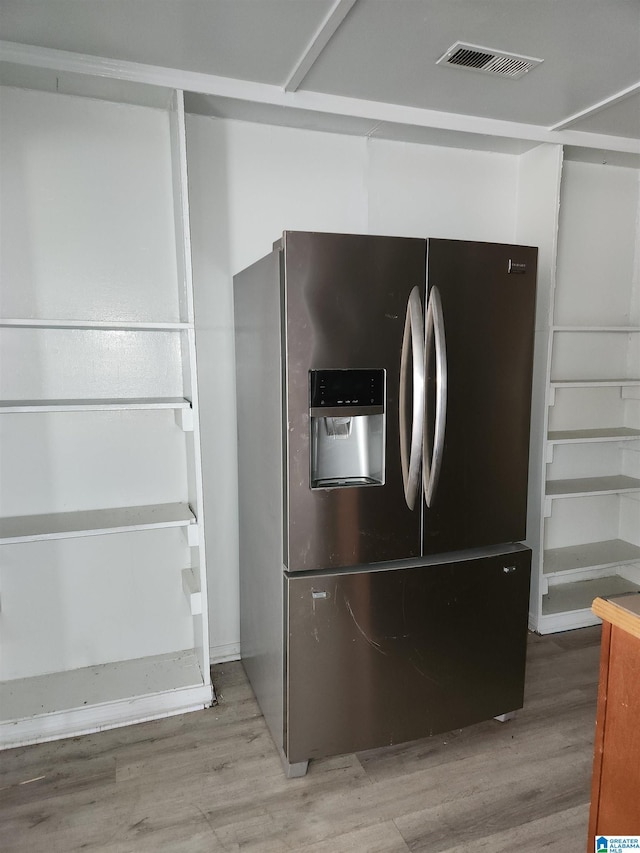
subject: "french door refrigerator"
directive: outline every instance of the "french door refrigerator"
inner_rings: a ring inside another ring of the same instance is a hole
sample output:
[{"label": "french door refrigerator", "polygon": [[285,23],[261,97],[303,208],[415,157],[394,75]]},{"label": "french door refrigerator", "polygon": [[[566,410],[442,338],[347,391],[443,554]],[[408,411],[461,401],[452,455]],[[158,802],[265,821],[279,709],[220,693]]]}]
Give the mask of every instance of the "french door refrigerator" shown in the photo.
[{"label": "french door refrigerator", "polygon": [[530,247],[434,239],[286,232],[270,254],[234,277],[239,456],[241,652],[245,669],[289,775],[304,774],[309,759],[399,743],[510,713],[522,706],[531,552],[519,543],[525,536],[528,455],[537,249]]}]

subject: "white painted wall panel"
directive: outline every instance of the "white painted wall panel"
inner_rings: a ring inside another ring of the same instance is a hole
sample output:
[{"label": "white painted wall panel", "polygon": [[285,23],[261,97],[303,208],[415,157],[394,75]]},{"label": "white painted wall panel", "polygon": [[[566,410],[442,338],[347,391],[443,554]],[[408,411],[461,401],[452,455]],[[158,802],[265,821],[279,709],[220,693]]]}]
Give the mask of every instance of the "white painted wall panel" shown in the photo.
[{"label": "white painted wall panel", "polygon": [[620,538],[636,545],[640,546],[640,495],[635,494],[620,497],[620,505],[619,534]]},{"label": "white painted wall panel", "polygon": [[516,242],[538,247],[538,275],[536,309],[536,331],[541,334],[541,347],[544,340],[544,348],[536,352],[536,358],[541,360],[542,364],[536,364],[536,379],[546,386],[546,342],[549,328],[551,302],[556,279],[556,257],[561,177],[563,166],[563,151],[560,145],[543,144],[518,157],[518,192]]},{"label": "white painted wall panel", "polygon": [[553,500],[552,516],[545,521],[544,548],[549,549],[614,539],[618,537],[619,529],[619,507],[620,498],[616,495],[598,496]]},{"label": "white painted wall panel", "polygon": [[3,282],[0,311],[3,317],[25,317],[178,321],[179,317],[170,161],[169,118],[165,111],[40,92],[1,88],[0,177],[2,183],[1,276]]},{"label": "white painted wall panel", "polygon": [[370,139],[367,148],[368,156],[367,185],[369,198],[368,231],[374,233],[419,237],[427,236],[481,241],[514,242],[516,222],[517,182],[518,160],[516,156]]},{"label": "white painted wall panel", "polygon": [[560,284],[556,292],[555,324],[598,325],[639,325],[638,298],[632,294],[638,283],[639,243],[638,224],[640,176],[637,169],[608,165],[568,161],[564,167],[560,214],[560,232],[558,262],[558,280]]},{"label": "white painted wall panel", "polygon": [[620,474],[631,475],[623,467],[623,451],[617,442],[605,442],[601,444],[588,442],[569,445],[558,445],[554,447],[553,462],[547,466],[547,475],[549,480],[597,477],[605,477]]},{"label": "white painted wall panel", "polygon": [[[595,333],[583,332],[579,333],[557,332],[554,337],[554,343],[551,361],[551,379],[594,379],[631,378],[640,376],[640,362],[630,357],[629,341],[632,336],[620,333]],[[640,338],[640,334],[633,336]]]},{"label": "white painted wall panel", "polygon": [[225,122],[217,131],[217,153],[226,163],[226,186],[217,202],[227,202],[231,270],[234,274],[269,252],[273,242],[286,230],[364,232],[367,226],[366,201],[367,197],[365,143],[362,139],[332,134],[239,122]]},{"label": "white painted wall panel", "polygon": [[186,465],[185,434],[175,423],[173,410],[156,411],[83,412],[40,414],[1,414],[0,419],[0,516],[38,515],[46,513],[179,502],[188,500]]},{"label": "white painted wall panel", "polygon": [[625,410],[623,424],[631,428],[640,429],[640,393],[636,392],[637,395],[635,399],[627,399],[625,405]]},{"label": "white painted wall panel", "polygon": [[[629,444],[629,446],[623,446],[621,450],[622,462],[621,470],[625,475],[636,478],[640,480],[640,440]],[[638,533],[640,534],[640,522]]]},{"label": "white painted wall panel", "polygon": [[76,539],[3,546],[0,580],[2,615],[0,622],[0,680],[26,677],[120,660],[126,660],[189,648],[193,641],[192,619],[182,588],[181,569],[188,564],[189,555],[184,535],[178,530],[159,530]]},{"label": "white painted wall panel", "polygon": [[132,397],[183,397],[180,333],[111,330],[26,329],[14,327],[0,329],[0,395],[4,399],[118,398]]},{"label": "white painted wall panel", "polygon": [[549,409],[549,431],[607,428],[624,425],[624,414],[625,402],[621,396],[619,387],[603,387],[599,388],[568,388],[558,390],[556,396],[556,404]]}]

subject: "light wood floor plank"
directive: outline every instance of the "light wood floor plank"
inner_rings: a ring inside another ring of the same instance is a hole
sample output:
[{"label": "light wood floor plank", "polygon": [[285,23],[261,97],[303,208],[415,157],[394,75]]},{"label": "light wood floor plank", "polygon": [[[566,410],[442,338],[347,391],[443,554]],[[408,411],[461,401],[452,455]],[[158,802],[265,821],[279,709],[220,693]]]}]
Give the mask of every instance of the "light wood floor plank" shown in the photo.
[{"label": "light wood floor plank", "polygon": [[301,848],[301,853],[354,853],[354,851],[366,851],[366,853],[405,853],[409,850],[393,820],[382,823],[378,823],[360,830],[333,837],[327,840],[312,844]]},{"label": "light wood floor plank", "polygon": [[[560,850],[564,853],[584,853],[586,846],[586,829],[588,818],[588,807],[586,804],[565,810],[552,816],[530,821],[517,827],[493,834],[473,843],[473,853],[514,853],[514,851],[548,851],[552,853]],[[447,847],[445,853],[469,853],[469,844],[463,843],[451,847]],[[560,847],[557,839],[562,839]]]},{"label": "light wood floor plank", "polygon": [[[416,853],[431,851],[441,853],[449,849],[453,837],[473,850],[477,842],[493,834],[511,829],[521,823],[550,818],[568,809],[585,804],[589,795],[588,779],[591,762],[581,757],[577,749],[564,750],[553,759],[543,757],[536,762],[529,758],[517,772],[507,768],[504,777],[496,779],[494,763],[489,761],[484,778],[479,774],[459,780],[455,795],[444,797],[436,804],[431,803],[421,812],[399,817],[395,821],[410,849]],[[544,764],[547,780],[540,771]],[[505,763],[500,759],[499,768]]]}]

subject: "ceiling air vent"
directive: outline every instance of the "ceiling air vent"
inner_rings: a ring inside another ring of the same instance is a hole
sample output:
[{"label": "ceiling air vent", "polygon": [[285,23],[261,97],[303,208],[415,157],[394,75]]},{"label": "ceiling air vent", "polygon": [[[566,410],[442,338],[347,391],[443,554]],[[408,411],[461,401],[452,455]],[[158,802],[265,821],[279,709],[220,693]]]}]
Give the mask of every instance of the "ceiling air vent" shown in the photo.
[{"label": "ceiling air vent", "polygon": [[544,60],[515,54],[461,42],[456,42],[438,59],[436,64],[442,64],[517,79],[521,77]]}]

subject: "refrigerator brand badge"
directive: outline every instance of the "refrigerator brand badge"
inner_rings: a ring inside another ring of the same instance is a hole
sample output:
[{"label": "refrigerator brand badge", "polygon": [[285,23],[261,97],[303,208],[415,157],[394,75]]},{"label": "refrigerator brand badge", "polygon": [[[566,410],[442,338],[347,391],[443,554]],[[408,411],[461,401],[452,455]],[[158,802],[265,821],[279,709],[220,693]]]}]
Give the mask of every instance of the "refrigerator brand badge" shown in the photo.
[{"label": "refrigerator brand badge", "polygon": [[509,259],[508,266],[508,274],[521,274],[526,273],[527,267],[526,262],[520,262]]}]

